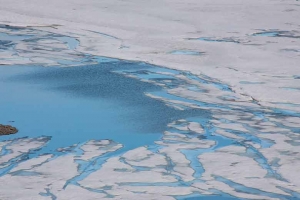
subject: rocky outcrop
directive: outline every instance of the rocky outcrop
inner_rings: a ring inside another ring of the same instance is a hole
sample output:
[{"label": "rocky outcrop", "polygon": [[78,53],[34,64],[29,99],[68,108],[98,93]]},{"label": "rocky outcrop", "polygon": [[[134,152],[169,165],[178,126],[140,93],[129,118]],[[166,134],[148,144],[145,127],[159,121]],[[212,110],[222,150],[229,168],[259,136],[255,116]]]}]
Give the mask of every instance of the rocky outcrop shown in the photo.
[{"label": "rocky outcrop", "polygon": [[16,128],[9,125],[4,125],[0,124],[0,135],[8,135],[17,133],[18,131]]}]

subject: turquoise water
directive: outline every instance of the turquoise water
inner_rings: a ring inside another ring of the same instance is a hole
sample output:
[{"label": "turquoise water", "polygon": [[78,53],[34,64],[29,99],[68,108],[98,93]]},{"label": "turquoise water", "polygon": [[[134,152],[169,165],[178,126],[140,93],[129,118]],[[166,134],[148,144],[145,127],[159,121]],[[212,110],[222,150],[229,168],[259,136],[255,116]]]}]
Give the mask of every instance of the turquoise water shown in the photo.
[{"label": "turquoise water", "polygon": [[23,35],[18,34],[10,35],[12,34],[4,33],[0,32],[0,40],[3,41],[19,41],[32,38],[34,36],[30,35],[25,35],[21,34]]},{"label": "turquoise water", "polygon": [[188,40],[198,40],[210,42],[228,42],[235,43],[239,43],[241,42],[232,38],[226,38],[216,39],[212,37],[200,37],[198,38],[188,38]]},{"label": "turquoise water", "polygon": [[[141,67],[137,64],[121,61],[79,67],[65,68],[53,67],[49,68],[28,66],[0,66],[0,108],[1,112],[0,119],[1,123],[15,125],[19,130],[18,134],[0,137],[4,140],[23,137],[51,136],[52,138],[47,147],[42,149],[40,153],[54,152],[58,147],[64,147],[94,139],[110,139],[125,145],[124,150],[151,144],[160,138],[168,123],[183,118],[207,115],[207,112],[196,109],[177,110],[166,105],[161,101],[147,97],[144,92],[157,92],[162,91],[161,87],[132,78],[128,78],[121,74],[112,71],[119,70],[130,70]],[[149,65],[143,68],[151,68]]]},{"label": "turquoise water", "polygon": [[268,31],[264,32],[254,33],[253,36],[264,36],[271,37],[275,37],[279,35],[279,32],[275,31]]},{"label": "turquoise water", "polygon": [[174,55],[193,55],[195,56],[205,54],[202,52],[187,50],[176,50],[169,52]]}]

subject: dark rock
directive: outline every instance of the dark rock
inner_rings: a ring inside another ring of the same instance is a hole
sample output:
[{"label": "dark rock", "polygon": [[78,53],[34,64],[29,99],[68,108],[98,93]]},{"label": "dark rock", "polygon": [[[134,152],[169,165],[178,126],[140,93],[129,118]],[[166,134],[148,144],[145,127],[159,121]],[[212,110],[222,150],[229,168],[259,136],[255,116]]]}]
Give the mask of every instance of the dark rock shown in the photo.
[{"label": "dark rock", "polygon": [[0,135],[8,135],[17,133],[18,131],[16,128],[9,125],[4,125],[0,124]]}]

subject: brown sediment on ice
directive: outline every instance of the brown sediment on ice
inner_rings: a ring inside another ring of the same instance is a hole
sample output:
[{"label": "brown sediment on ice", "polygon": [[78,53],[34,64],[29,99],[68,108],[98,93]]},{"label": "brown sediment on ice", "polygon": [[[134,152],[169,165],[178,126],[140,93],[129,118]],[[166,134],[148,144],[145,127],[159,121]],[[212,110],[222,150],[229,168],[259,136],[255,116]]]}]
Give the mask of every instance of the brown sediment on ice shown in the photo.
[{"label": "brown sediment on ice", "polygon": [[0,135],[7,135],[14,134],[18,132],[17,128],[14,127],[9,125],[4,125],[0,124]]}]

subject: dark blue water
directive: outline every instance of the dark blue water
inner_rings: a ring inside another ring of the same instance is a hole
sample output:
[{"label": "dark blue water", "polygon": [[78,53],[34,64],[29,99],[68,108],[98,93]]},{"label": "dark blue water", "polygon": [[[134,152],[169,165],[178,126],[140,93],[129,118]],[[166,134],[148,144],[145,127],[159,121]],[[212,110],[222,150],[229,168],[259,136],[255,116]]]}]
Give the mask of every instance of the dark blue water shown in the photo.
[{"label": "dark blue water", "polygon": [[300,38],[300,36],[295,34],[297,33],[292,31],[275,30],[265,30],[261,32],[258,32],[251,35],[255,36],[259,36],[272,37],[279,37],[296,38]]},{"label": "dark blue water", "polygon": [[[151,144],[160,138],[162,132],[166,130],[166,125],[172,121],[184,118],[208,115],[209,113],[196,109],[177,110],[166,105],[161,101],[147,97],[144,92],[158,92],[164,90],[161,87],[113,72],[117,71],[137,69],[142,67],[136,63],[119,61],[115,62],[108,62],[95,65],[66,68],[53,67],[49,68],[34,66],[0,66],[0,122],[4,124],[11,124],[19,129],[18,134],[0,137],[3,140],[27,136],[34,137],[44,135],[53,137],[46,148],[41,149],[41,153],[47,153],[60,147],[64,147],[92,139],[111,139],[125,145],[124,150]],[[147,69],[152,66],[142,66]]]}]

